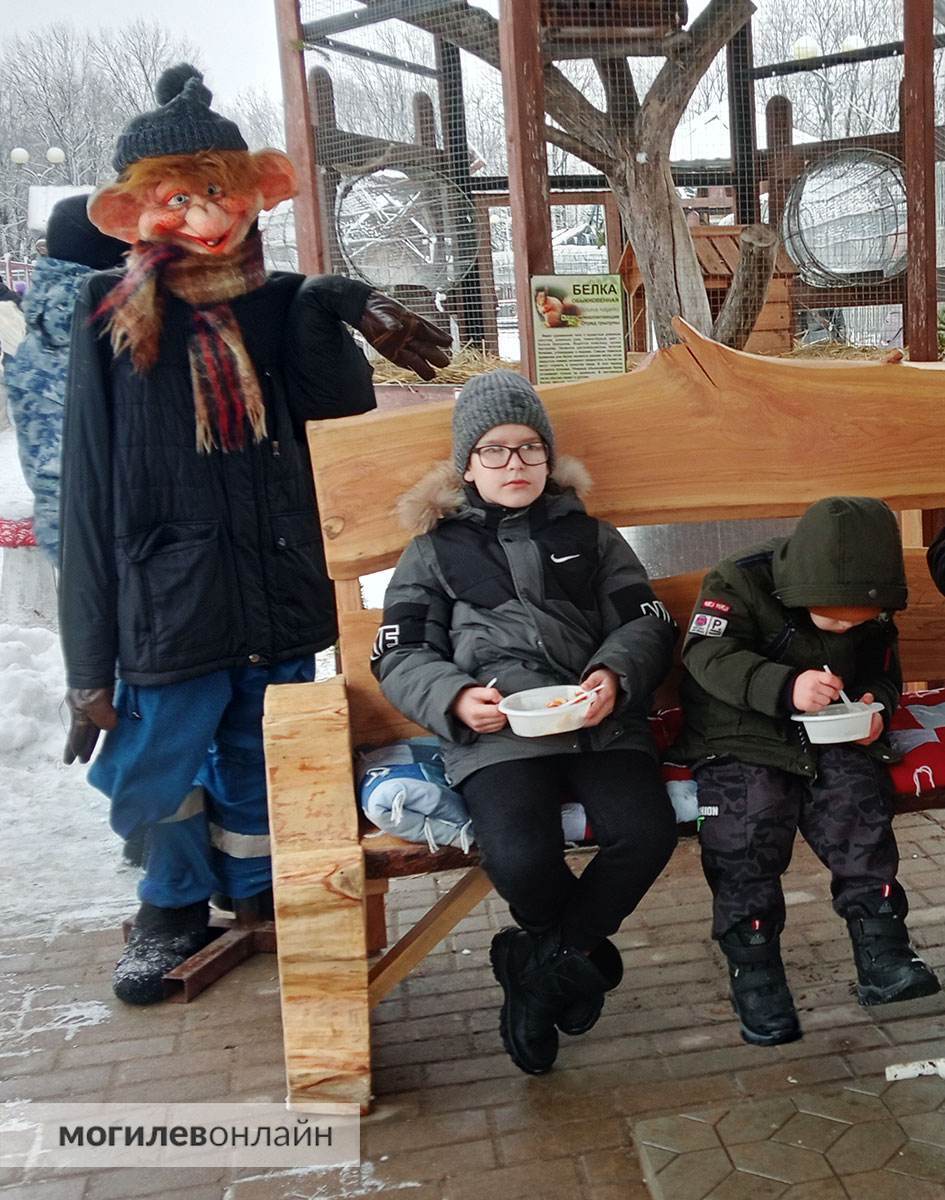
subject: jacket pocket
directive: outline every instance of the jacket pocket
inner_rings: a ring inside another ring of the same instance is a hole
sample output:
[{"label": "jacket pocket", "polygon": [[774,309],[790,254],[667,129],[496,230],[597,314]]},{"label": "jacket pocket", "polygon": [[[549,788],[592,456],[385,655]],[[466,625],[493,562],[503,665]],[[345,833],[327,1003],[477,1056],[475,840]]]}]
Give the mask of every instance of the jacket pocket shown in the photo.
[{"label": "jacket pocket", "polygon": [[[126,561],[119,573],[124,585],[119,597],[119,623],[123,633],[126,627],[133,632],[133,639],[126,649],[123,635],[122,666],[161,672],[201,664],[234,652],[241,638],[240,622],[232,602],[236,593],[226,565],[219,521],[171,522],[120,540],[118,556]],[[145,665],[139,658],[142,642],[147,642],[149,660]]]},{"label": "jacket pocket", "polygon": [[273,620],[277,641],[289,645],[324,638],[326,629],[334,630],[334,593],[327,574],[315,509],[313,505],[303,510],[272,515],[270,519],[271,536],[269,562],[273,607]]}]

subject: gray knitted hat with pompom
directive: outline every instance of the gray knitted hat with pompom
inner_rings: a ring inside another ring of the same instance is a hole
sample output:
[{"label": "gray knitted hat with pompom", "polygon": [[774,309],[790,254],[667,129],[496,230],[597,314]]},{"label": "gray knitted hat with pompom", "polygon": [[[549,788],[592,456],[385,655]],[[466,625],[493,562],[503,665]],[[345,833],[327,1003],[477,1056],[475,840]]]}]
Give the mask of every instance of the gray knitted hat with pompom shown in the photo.
[{"label": "gray knitted hat with pompom", "polygon": [[212,111],[210,105],[212,94],[204,84],[201,72],[188,63],[181,63],[164,71],[155,85],[155,96],[160,108],[134,117],[119,136],[113,162],[114,168],[119,174],[134,162],[144,158],[225,150],[248,150],[247,145],[235,123]]},{"label": "gray knitted hat with pompom", "polygon": [[500,369],[475,376],[466,382],[459,392],[453,413],[453,450],[456,469],[462,474],[467,468],[471,451],[483,434],[499,425],[524,425],[534,430],[549,447],[549,471],[554,465],[554,434],[548,415],[536,390],[524,377],[510,370]]}]

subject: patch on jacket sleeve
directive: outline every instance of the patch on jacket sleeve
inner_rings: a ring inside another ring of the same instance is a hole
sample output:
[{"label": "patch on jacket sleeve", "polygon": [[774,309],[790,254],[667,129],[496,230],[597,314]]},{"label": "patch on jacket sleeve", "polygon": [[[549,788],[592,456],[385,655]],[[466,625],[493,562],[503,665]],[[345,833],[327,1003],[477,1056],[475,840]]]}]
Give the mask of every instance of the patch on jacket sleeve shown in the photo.
[{"label": "patch on jacket sleeve", "polygon": [[400,645],[421,645],[426,639],[427,619],[429,615],[429,606],[424,604],[396,603],[385,610],[385,622],[379,627],[372,649],[371,662],[376,661],[389,651]]},{"label": "patch on jacket sleeve", "polygon": [[614,591],[608,598],[613,605],[621,622],[627,622],[645,616],[655,616],[671,624],[673,623],[672,617],[663,603],[655,598],[649,583],[639,582]]},{"label": "patch on jacket sleeve", "polygon": [[400,644],[400,624],[384,624],[379,627],[372,647],[371,662],[379,660],[387,652]]},{"label": "patch on jacket sleeve", "polygon": [[729,621],[725,618],[700,612],[693,616],[689,629],[690,634],[707,637],[721,637],[727,628]]},{"label": "patch on jacket sleeve", "polygon": [[731,605],[725,602],[709,598],[701,600],[701,607],[707,609],[727,614],[731,612]]}]

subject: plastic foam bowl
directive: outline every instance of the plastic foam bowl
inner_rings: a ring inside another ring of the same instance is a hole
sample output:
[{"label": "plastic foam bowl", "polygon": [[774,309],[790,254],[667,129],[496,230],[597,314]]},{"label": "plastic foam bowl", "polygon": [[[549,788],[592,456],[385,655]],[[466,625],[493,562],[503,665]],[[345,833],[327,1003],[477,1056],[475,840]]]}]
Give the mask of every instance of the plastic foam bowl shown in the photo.
[{"label": "plastic foam bowl", "polygon": [[856,741],[869,735],[872,714],[882,711],[884,706],[876,701],[868,705],[861,702],[852,702],[851,704],[835,703],[815,714],[794,714],[791,719],[804,725],[811,743],[820,744],[829,744]]},{"label": "plastic foam bowl", "polygon": [[535,737],[570,732],[581,728],[588,713],[593,698],[590,694],[585,699],[564,708],[560,707],[548,708],[548,702],[555,699],[572,700],[585,690],[577,685],[558,685],[549,687],[530,689],[504,697],[497,707],[508,717],[512,732],[523,737]]}]

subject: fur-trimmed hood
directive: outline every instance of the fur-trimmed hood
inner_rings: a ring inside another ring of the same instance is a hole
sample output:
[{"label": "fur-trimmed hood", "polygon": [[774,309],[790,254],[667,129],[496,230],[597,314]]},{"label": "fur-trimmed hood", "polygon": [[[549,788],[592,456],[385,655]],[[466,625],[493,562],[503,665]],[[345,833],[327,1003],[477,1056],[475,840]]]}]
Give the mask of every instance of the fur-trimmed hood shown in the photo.
[{"label": "fur-trimmed hood", "polygon": [[[401,524],[412,533],[427,533],[444,517],[455,514],[467,504],[464,481],[451,460],[445,460],[438,463],[398,500],[396,508]],[[549,479],[562,490],[571,489],[582,501],[591,489],[593,480],[581,460],[568,456],[560,456]]]}]

